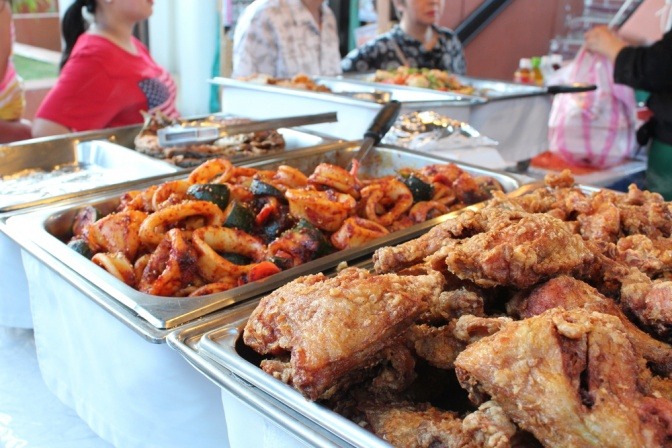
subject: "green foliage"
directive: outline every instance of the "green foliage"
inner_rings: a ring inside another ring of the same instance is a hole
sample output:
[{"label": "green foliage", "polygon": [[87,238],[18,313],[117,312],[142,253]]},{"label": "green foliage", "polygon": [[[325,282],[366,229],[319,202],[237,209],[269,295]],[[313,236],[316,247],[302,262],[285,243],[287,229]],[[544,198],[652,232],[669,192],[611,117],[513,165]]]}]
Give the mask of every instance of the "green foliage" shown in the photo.
[{"label": "green foliage", "polygon": [[57,65],[21,56],[14,54],[12,58],[18,74],[25,80],[46,79],[56,78],[58,75],[58,69]]},{"label": "green foliage", "polygon": [[58,12],[58,4],[57,0],[12,0],[13,8],[14,13],[18,14],[25,13],[37,13]]}]

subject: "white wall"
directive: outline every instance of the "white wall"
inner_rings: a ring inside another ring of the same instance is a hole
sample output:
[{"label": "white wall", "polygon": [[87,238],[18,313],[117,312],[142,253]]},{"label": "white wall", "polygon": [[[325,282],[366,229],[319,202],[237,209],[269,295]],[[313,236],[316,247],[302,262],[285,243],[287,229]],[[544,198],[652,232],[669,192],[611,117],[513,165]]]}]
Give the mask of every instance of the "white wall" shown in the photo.
[{"label": "white wall", "polygon": [[[217,0],[156,0],[154,4],[154,12],[149,21],[149,31],[150,51],[155,61],[171,72],[178,86],[178,109],[183,116],[203,115],[209,113],[210,89],[208,82],[212,75],[211,71],[215,55],[217,35],[219,34]],[[59,10],[61,17],[74,0],[59,0]]]}]

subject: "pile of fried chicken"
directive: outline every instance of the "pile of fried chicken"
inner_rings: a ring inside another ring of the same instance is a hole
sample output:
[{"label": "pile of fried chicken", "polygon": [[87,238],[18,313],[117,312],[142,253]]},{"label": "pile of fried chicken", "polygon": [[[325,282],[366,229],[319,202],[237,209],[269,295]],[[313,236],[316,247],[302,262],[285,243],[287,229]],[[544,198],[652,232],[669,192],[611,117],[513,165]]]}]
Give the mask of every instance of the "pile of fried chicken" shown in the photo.
[{"label": "pile of fried chicken", "polygon": [[373,257],[374,271],[348,266],[333,277],[320,274],[301,277],[261,299],[244,328],[243,342],[263,356],[260,367],[312,400],[322,403],[397,447],[672,447],[672,203],[632,185],[627,193],[580,188],[568,172],[546,177],[546,185],[518,197],[499,194],[480,209],[468,210],[404,244],[377,249]]}]

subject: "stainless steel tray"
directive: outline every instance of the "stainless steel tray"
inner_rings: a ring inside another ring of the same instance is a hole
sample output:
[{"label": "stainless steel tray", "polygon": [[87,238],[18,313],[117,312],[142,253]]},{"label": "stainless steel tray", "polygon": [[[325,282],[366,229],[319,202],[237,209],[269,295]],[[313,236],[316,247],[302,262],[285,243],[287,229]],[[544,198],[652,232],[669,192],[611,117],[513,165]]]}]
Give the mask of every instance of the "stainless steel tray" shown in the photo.
[{"label": "stainless steel tray", "polygon": [[[223,109],[232,112],[238,110],[242,114],[258,119],[269,118],[281,112],[301,114],[308,110],[318,112],[338,111],[338,122],[308,127],[342,139],[359,139],[381,106],[371,97],[398,100],[402,103],[401,113],[431,110],[443,115],[469,124],[482,134],[499,142],[498,149],[504,159],[511,165],[547,150],[548,117],[551,105],[551,98],[542,87],[520,85],[496,81],[472,79],[481,86],[481,95],[472,96],[421,88],[369,82],[354,76],[318,77],[316,81],[333,89],[332,93],[318,92],[242,81],[225,78],[214,78],[211,82],[222,87]],[[258,107],[258,101],[251,101],[255,96],[267,107]]]},{"label": "stainless steel tray", "polygon": [[[361,429],[348,420],[340,418],[338,422],[341,426],[341,431],[351,433],[360,444],[347,443],[340,437],[317,424],[314,420],[321,421],[324,414],[332,417],[333,412],[319,405],[305,401],[311,408],[310,419],[289,407],[225,367],[219,362],[209,356],[202,348],[201,341],[204,334],[213,332],[212,337],[219,335],[235,340],[237,325],[231,323],[244,323],[257,305],[259,300],[251,300],[227,311],[215,313],[196,323],[184,326],[167,334],[166,343],[175,350],[197,370],[229,394],[225,399],[238,401],[230,404],[234,406],[242,418],[251,425],[259,423],[259,427],[267,427],[266,422],[273,422],[279,425],[282,433],[275,433],[274,443],[282,445],[282,437],[288,434],[311,446],[330,447],[366,446],[387,448],[391,446],[371,434],[362,434]],[[229,427],[229,433],[235,430],[240,431],[245,429]],[[292,440],[288,436],[285,446],[290,446]],[[262,420],[261,422],[250,419]]]},{"label": "stainless steel tray", "polygon": [[189,326],[169,334],[166,342],[176,350],[201,372],[221,387],[231,391],[259,411],[271,406],[282,411],[272,415],[263,415],[268,419],[283,427],[291,423],[297,413],[304,430],[319,434],[326,433],[337,437],[337,446],[348,446],[390,448],[390,444],[349,420],[318,403],[307,400],[296,390],[266,373],[239,351],[241,333],[249,317],[260,301],[255,299],[240,306],[228,313],[193,326]]},{"label": "stainless steel tray", "polygon": [[85,191],[157,175],[174,173],[180,171],[178,167],[147,157],[127,148],[105,140],[81,141],[74,139],[63,139],[57,144],[41,144],[0,147],[0,177],[0,213],[57,201]]},{"label": "stainless steel tray", "polygon": [[481,104],[491,101],[520,98],[524,97],[544,95],[548,94],[546,88],[539,86],[513,83],[497,80],[456,75],[461,84],[473,87],[475,91],[469,95],[459,94],[448,91],[444,92],[430,89],[383,83],[373,81],[373,73],[346,74],[336,77],[318,77],[319,83],[338,90],[346,90],[355,85],[365,87],[372,86],[383,91],[388,90],[395,92],[407,92],[402,95],[411,95],[420,92],[433,92],[444,97],[443,101],[450,101],[454,99],[470,98],[474,100],[473,104]]},{"label": "stainless steel tray", "polygon": [[[442,216],[388,235],[360,248],[344,250],[287,270],[262,280],[220,293],[200,297],[182,298],[168,298],[144,294],[128,286],[67,247],[63,240],[77,211],[86,204],[108,209],[116,207],[121,190],[100,195],[77,204],[48,207],[8,219],[7,226],[21,240],[29,239],[37,247],[74,271],[81,281],[89,283],[106,294],[116,307],[120,303],[132,311],[130,326],[142,330],[142,326],[133,320],[142,319],[157,330],[168,329],[271,290],[298,276],[329,269],[342,261],[351,261],[368,255],[380,246],[393,244],[419,235],[442,220]],[[311,172],[320,163],[326,162],[346,166],[359,146],[359,142],[338,142],[317,147],[285,153],[280,156],[252,160],[244,165],[265,169],[273,169],[282,164],[289,164],[305,172]],[[404,167],[420,168],[429,164],[450,162],[442,158],[398,148],[381,146],[373,149],[362,163],[362,176],[382,176],[394,173],[397,168]],[[475,175],[488,175],[496,178],[509,193],[519,187],[519,182],[511,175],[460,164],[464,170]],[[156,337],[156,332],[150,336]]]}]

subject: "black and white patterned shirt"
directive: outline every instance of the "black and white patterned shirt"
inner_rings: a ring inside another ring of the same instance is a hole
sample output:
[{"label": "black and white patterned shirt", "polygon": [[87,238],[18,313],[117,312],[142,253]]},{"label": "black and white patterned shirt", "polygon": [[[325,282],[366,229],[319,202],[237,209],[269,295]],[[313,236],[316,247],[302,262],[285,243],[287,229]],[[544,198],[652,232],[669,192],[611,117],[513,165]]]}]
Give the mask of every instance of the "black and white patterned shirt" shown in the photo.
[{"label": "black and white patterned shirt", "polygon": [[370,72],[378,69],[389,70],[395,69],[406,64],[410,67],[417,68],[429,68],[445,70],[451,73],[462,75],[466,73],[466,64],[463,47],[455,32],[447,28],[432,26],[439,37],[435,46],[430,50],[424,49],[423,43],[405,33],[399,25],[395,25],[392,29],[360,47],[349,52],[341,62],[342,72]]}]

